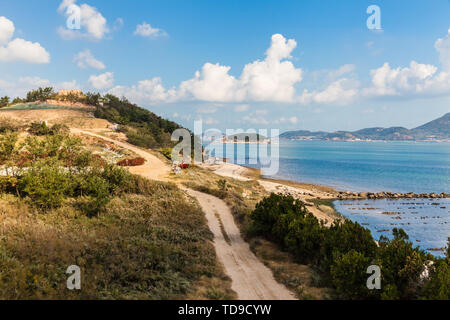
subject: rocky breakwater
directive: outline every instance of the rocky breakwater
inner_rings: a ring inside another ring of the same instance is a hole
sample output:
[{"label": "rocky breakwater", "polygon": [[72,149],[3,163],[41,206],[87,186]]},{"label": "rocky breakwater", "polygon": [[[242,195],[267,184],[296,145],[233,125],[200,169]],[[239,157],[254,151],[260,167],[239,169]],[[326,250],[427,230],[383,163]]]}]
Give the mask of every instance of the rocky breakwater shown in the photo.
[{"label": "rocky breakwater", "polygon": [[423,193],[419,194],[411,192],[409,193],[404,193],[382,192],[350,192],[338,192],[337,198],[341,200],[350,199],[396,199],[419,198],[450,198],[450,193]]}]

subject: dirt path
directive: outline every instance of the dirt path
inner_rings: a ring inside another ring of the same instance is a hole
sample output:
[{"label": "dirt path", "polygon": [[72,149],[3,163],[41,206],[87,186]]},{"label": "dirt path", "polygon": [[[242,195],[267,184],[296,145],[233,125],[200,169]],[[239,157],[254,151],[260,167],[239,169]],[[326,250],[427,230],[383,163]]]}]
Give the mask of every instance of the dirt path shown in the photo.
[{"label": "dirt path", "polygon": [[139,148],[128,143],[118,141],[98,134],[92,132],[79,129],[71,128],[71,132],[75,134],[83,134],[88,135],[102,139],[106,141],[111,142],[117,145],[132,151],[140,156],[146,160],[145,164],[141,166],[133,167],[129,167],[129,171],[134,174],[138,174],[152,180],[167,181],[170,170],[169,166],[155,156]]},{"label": "dirt path", "polygon": [[[251,251],[248,244],[241,238],[240,231],[236,225],[230,210],[225,202],[216,197],[203,193],[189,189],[183,188],[188,194],[197,199],[201,207],[204,212],[210,229],[214,235],[214,246],[219,260],[224,266],[226,274],[232,279],[232,288],[237,294],[239,300],[294,300],[293,294],[282,285],[275,280],[271,271],[261,262],[257,258]],[[147,160],[145,165],[137,167],[131,167],[130,172],[141,175],[150,179],[166,181],[170,168],[159,159],[151,154],[127,143],[117,141],[91,132],[78,129],[71,129],[72,133],[89,135],[103,139],[130,150]]]},{"label": "dirt path", "polygon": [[238,295],[238,299],[243,300],[290,300],[294,299],[292,293],[274,279],[271,271],[257,259],[257,258],[251,251],[248,244],[242,238],[239,230],[235,223],[230,210],[225,202],[213,196],[192,190],[187,190],[187,192],[198,200],[207,218],[209,227],[214,235],[214,242],[217,254],[219,259],[224,266],[227,274],[232,278],[232,288]]}]

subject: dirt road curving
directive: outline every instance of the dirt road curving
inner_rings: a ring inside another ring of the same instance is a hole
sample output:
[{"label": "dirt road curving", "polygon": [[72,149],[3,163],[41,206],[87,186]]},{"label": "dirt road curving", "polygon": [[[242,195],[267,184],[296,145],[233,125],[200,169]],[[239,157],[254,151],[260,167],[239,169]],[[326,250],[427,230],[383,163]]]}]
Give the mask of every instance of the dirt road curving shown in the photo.
[{"label": "dirt road curving", "polygon": [[79,129],[71,128],[71,132],[75,134],[83,134],[88,135],[102,139],[106,141],[111,142],[123,148],[125,148],[137,154],[146,160],[145,164],[141,166],[133,167],[129,167],[129,171],[134,174],[137,174],[145,177],[149,179],[161,181],[167,181],[170,171],[170,167],[163,162],[155,156],[150,153],[128,143],[123,142],[112,139],[89,131]]},{"label": "dirt road curving", "polygon": [[[226,274],[232,279],[232,288],[237,294],[239,300],[291,300],[295,299],[293,294],[284,286],[280,284],[275,280],[271,271],[261,262],[257,258],[251,251],[248,244],[241,237],[240,232],[234,221],[232,214],[225,202],[216,197],[203,193],[189,189],[183,188],[191,196],[197,199],[206,216],[209,228],[214,233],[214,245],[219,261],[224,265]],[[99,135],[88,131],[77,129],[71,129],[71,133],[91,135],[130,150],[147,160],[145,165],[137,167],[131,167],[130,171],[150,179],[163,181],[167,181],[170,170],[169,166],[153,155],[143,150],[132,145]]]},{"label": "dirt road curving", "polygon": [[287,288],[277,282],[274,278],[271,271],[263,264],[256,257],[251,251],[248,244],[242,238],[239,230],[235,223],[230,210],[225,202],[216,197],[207,194],[192,190],[188,190],[189,194],[197,199],[205,213],[210,230],[214,233],[214,242],[218,258],[224,266],[227,274],[232,278],[232,288],[237,294],[239,300],[293,300],[294,296]]}]

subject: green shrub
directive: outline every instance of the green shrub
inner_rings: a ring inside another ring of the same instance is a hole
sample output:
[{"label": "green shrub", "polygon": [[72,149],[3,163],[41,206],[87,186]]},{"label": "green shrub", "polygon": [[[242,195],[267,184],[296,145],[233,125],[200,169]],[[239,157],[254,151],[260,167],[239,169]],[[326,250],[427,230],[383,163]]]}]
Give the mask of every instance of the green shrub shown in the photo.
[{"label": "green shrub", "polygon": [[16,177],[6,176],[0,176],[0,193],[16,193],[17,191],[18,180]]},{"label": "green shrub", "polygon": [[293,217],[293,219],[287,218],[283,224],[284,228],[288,230],[284,240],[284,244],[289,251],[293,253],[298,261],[305,263],[317,263],[318,261],[320,250],[323,242],[324,230],[317,218],[308,212],[308,213],[301,217]]},{"label": "green shrub", "polygon": [[448,258],[446,259],[442,259],[436,262],[436,264],[431,267],[432,271],[431,272],[429,282],[424,286],[423,299],[442,300],[450,300],[450,262]]},{"label": "green shrub", "polygon": [[82,208],[85,213],[89,216],[93,216],[98,214],[109,202],[111,198],[111,191],[110,193],[111,186],[109,182],[103,178],[95,175],[89,175],[82,181],[82,189],[84,192],[84,194],[88,196],[88,201],[82,202]]},{"label": "green shrub", "polygon": [[126,188],[127,184],[130,178],[130,173],[124,169],[115,165],[106,165],[101,173],[101,177],[107,182],[108,186],[109,193],[114,194],[123,189]]},{"label": "green shrub", "polygon": [[326,272],[328,272],[335,255],[341,255],[350,251],[354,250],[369,258],[374,258],[377,246],[371,234],[370,230],[366,229],[356,222],[347,219],[342,222],[340,221],[335,222],[330,228],[325,228],[323,241],[320,252],[321,255],[320,260],[320,267]]},{"label": "green shrub", "polygon": [[370,259],[359,252],[353,249],[348,252],[343,254],[335,254],[330,270],[331,279],[336,291],[341,298],[350,299],[366,299],[377,293],[377,290],[369,290],[366,284],[368,276],[366,272],[367,269],[370,265]]},{"label": "green shrub", "polygon": [[253,222],[251,229],[256,233],[263,235],[279,243],[283,243],[285,237],[288,232],[288,226],[290,221],[297,217],[304,217],[307,213],[306,207],[301,201],[295,200],[290,196],[284,196],[272,193],[269,197],[264,198],[261,202],[256,205],[255,209],[250,216]]},{"label": "green shrub", "polygon": [[20,191],[28,195],[34,206],[42,208],[53,208],[61,206],[65,198],[65,195],[70,191],[71,181],[69,174],[61,167],[61,163],[52,159],[46,159],[34,163],[33,166],[28,169],[20,180]]},{"label": "green shrub", "polygon": [[[389,240],[384,237],[380,239],[376,257],[376,264],[380,266],[382,277],[382,282],[386,289],[383,297],[391,299],[395,298],[402,299],[417,299],[420,293],[422,280],[420,280],[420,276],[423,272],[426,259],[432,259],[432,257],[427,255],[421,250],[413,247],[411,242],[407,241],[408,237],[403,230],[394,228],[393,233],[395,239]],[[393,293],[398,294],[395,297]],[[391,289],[389,293],[387,289]]]}]

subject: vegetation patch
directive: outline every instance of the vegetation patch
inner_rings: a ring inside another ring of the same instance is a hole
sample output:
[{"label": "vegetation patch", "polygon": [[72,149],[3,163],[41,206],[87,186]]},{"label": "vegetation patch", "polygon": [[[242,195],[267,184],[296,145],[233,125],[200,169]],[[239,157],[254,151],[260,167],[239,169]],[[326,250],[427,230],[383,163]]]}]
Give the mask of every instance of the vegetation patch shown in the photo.
[{"label": "vegetation patch", "polygon": [[[308,211],[303,202],[296,200],[289,196],[272,194],[256,205],[255,209],[251,214],[252,223],[249,229],[250,233],[263,237],[275,243],[292,254],[296,261],[305,264],[310,264],[321,274],[321,283],[332,283],[337,298],[354,299],[450,299],[450,280],[448,275],[444,275],[449,269],[449,262],[448,249],[446,258],[436,258],[417,247],[413,247],[406,233],[401,229],[393,229],[394,239],[392,240],[382,237],[377,245],[369,231],[358,224],[347,219],[334,222],[332,226],[328,228]],[[380,266],[382,286],[381,290],[369,290],[366,285],[368,276],[366,272],[370,265]],[[430,271],[429,276],[422,276],[426,268]]]}]

